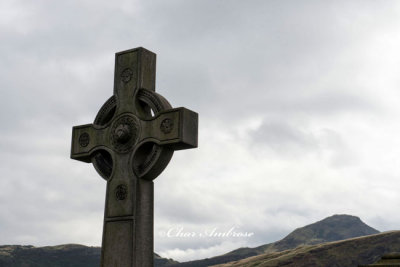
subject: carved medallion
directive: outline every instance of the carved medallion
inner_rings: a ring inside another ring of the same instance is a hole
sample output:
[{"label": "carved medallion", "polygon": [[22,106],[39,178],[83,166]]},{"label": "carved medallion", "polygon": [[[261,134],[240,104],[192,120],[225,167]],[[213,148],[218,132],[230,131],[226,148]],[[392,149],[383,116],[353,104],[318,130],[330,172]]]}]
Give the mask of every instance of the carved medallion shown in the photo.
[{"label": "carved medallion", "polygon": [[119,152],[127,152],[133,147],[136,142],[137,138],[139,134],[139,124],[136,118],[128,115],[125,115],[116,120],[112,127],[111,132],[111,141],[115,149]]},{"label": "carved medallion", "polygon": [[131,79],[133,75],[133,71],[129,68],[127,68],[123,70],[121,74],[121,78],[124,83],[128,83]]},{"label": "carved medallion", "polygon": [[168,118],[164,119],[161,123],[160,128],[163,133],[166,134],[170,133],[173,129],[174,125],[173,121],[171,119]]},{"label": "carved medallion", "polygon": [[83,133],[79,136],[79,143],[81,147],[85,147],[89,144],[90,140],[89,134],[85,132]]},{"label": "carved medallion", "polygon": [[121,201],[126,199],[127,198],[128,190],[126,185],[122,184],[121,184],[117,186],[115,190],[115,195],[117,199]]}]

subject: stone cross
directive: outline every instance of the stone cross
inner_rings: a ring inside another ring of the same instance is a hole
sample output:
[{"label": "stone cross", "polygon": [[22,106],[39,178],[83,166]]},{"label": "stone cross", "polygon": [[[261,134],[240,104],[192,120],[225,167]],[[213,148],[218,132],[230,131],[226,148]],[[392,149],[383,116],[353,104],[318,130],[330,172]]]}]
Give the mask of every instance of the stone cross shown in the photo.
[{"label": "stone cross", "polygon": [[102,244],[101,267],[153,267],[153,217],[154,193],[153,180],[162,172],[169,162],[175,150],[197,148],[198,124],[198,114],[185,108],[173,108],[165,98],[155,92],[155,80],[156,58],[155,54],[143,48],[137,48],[130,50],[116,53],[114,83],[114,94],[100,109],[93,124],[89,124],[73,127],[72,138],[71,158],[77,160],[93,164],[96,170],[107,182]]}]

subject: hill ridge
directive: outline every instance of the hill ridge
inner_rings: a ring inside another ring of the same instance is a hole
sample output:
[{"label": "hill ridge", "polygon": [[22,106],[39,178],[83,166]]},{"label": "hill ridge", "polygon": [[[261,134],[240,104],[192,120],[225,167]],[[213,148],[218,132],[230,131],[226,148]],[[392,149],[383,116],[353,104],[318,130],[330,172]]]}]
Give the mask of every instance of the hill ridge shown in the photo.
[{"label": "hill ridge", "polygon": [[356,267],[359,265],[364,265],[373,263],[377,260],[384,254],[400,251],[400,231],[388,231],[386,232],[359,237],[313,245],[306,245],[295,248],[282,251],[262,254],[237,261],[218,265],[214,265],[211,267],[248,267],[252,266],[265,267],[279,267],[283,266],[288,267],[316,267],[337,266]]},{"label": "hill ridge", "polygon": [[[325,242],[332,241],[331,239],[345,239],[357,236],[373,234],[380,232],[362,222],[361,219],[355,216],[342,214],[336,214],[306,226],[297,228],[282,239],[272,243],[263,245],[253,248],[239,248],[232,251],[216,257],[188,262],[179,263],[170,259],[164,259],[155,253],[155,267],[201,267],[226,263],[239,260],[253,256],[261,255],[265,253],[276,253],[297,247],[298,246],[313,245]],[[81,267],[98,266],[100,261],[101,247],[89,247],[78,244],[63,244],[63,245],[40,247],[29,246],[7,245],[0,246],[0,267],[28,267],[32,266],[39,267]]]}]

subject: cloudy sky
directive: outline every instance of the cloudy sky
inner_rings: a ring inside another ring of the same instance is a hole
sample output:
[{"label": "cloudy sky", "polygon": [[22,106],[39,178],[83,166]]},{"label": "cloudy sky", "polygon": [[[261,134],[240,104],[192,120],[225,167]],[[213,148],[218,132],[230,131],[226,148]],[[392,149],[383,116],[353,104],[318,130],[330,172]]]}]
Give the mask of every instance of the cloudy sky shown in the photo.
[{"label": "cloudy sky", "polygon": [[[168,99],[174,107],[184,106],[200,114],[199,148],[176,152],[169,166],[155,182],[155,251],[164,256],[183,261],[219,255],[241,246],[256,246],[281,239],[292,230],[334,214],[353,214],[380,231],[400,229],[400,214],[396,211],[400,204],[400,1],[307,1],[174,0],[168,1],[102,0],[38,1],[2,0],[0,4],[0,185],[0,244],[28,244],[39,246],[75,243],[96,246],[101,245],[104,201],[106,184],[92,166],[69,158],[72,126],[92,122],[99,108],[113,92],[114,53],[141,46],[157,53],[157,91]],[[245,237],[206,237],[200,233],[226,232],[233,228],[237,232],[255,234]],[[191,237],[178,236],[179,229]]]}]

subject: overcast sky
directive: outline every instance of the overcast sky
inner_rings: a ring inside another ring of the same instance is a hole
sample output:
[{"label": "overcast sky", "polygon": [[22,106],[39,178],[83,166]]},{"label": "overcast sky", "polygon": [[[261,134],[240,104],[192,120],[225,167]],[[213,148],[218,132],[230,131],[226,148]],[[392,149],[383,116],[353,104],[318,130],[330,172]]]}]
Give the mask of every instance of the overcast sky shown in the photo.
[{"label": "overcast sky", "polygon": [[[400,229],[400,215],[397,211],[400,204],[400,7],[400,1],[305,1],[253,1],[201,0],[162,1],[106,0],[35,1],[1,0],[0,5],[0,244],[19,244],[40,246],[73,243],[100,246],[106,183],[91,165],[69,159],[72,126],[92,122],[101,106],[112,94],[115,52],[141,46],[157,53],[157,91],[169,100],[174,107],[184,106],[200,113],[199,148],[176,152],[169,166],[155,181],[155,251],[163,256],[182,261],[218,255],[242,246],[255,246],[279,240],[294,229],[335,214],[349,214],[358,216],[369,225],[381,231]],[[239,232],[255,233],[250,237],[233,238],[199,237],[200,233],[214,231],[225,232],[232,228]],[[195,236],[189,237],[173,236],[178,228]]]}]

